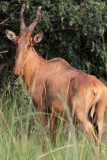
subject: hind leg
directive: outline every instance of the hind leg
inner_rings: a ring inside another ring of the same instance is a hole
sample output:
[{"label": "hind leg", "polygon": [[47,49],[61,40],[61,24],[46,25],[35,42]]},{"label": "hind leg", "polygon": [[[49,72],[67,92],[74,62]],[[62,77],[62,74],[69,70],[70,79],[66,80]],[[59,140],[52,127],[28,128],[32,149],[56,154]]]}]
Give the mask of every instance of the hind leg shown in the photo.
[{"label": "hind leg", "polygon": [[95,110],[93,121],[95,127],[95,131],[97,136],[99,140],[99,142],[101,142],[101,138],[103,130],[103,123],[104,117],[105,105],[103,105],[103,104],[101,101],[97,103]]},{"label": "hind leg", "polygon": [[101,152],[101,147],[100,149],[101,145],[101,140],[103,129],[103,125],[104,113],[104,109],[100,110],[102,108],[98,103],[97,106],[95,110],[93,122],[95,129],[95,133],[98,138],[97,148],[99,156]]},{"label": "hind leg", "polygon": [[93,127],[91,123],[87,118],[87,116],[86,112],[82,111],[80,111],[76,113],[76,116],[78,120],[82,125],[86,132],[86,135],[89,140],[93,139],[92,138],[92,136],[97,144],[98,140],[98,139],[94,132]]},{"label": "hind leg", "polygon": [[93,137],[96,143],[98,143],[98,139],[94,132],[93,127],[91,123],[91,122],[86,119],[87,120],[84,120],[81,122],[83,126],[84,130],[85,128],[87,138],[91,141],[92,137]]},{"label": "hind leg", "polygon": [[87,122],[83,122],[83,126],[86,132],[87,137],[90,141],[92,139],[92,135],[96,143],[98,143],[98,139],[94,132],[92,124],[87,120],[85,121]]},{"label": "hind leg", "polygon": [[[78,119],[81,123],[83,127],[85,130],[87,138],[89,141],[92,141],[94,137],[95,144],[96,142],[96,146],[97,148],[96,149],[99,156],[100,150],[99,143],[98,142],[98,138],[95,133],[93,129],[92,123],[87,119],[88,118],[84,116],[83,118],[79,117]],[[84,115],[84,114],[83,113],[83,115]]]},{"label": "hind leg", "polygon": [[96,105],[95,110],[94,119],[94,123],[95,121],[98,127],[98,128],[97,132],[98,130],[97,134],[100,142],[101,140],[101,138],[103,129],[103,125],[104,115],[105,109],[107,105],[107,87],[104,87],[103,90],[102,96]]}]

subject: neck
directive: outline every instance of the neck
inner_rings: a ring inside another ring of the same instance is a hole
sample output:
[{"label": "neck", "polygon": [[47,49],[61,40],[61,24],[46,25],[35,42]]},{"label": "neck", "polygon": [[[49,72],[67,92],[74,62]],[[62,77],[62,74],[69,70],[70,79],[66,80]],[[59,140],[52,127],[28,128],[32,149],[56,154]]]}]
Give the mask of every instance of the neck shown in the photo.
[{"label": "neck", "polygon": [[36,72],[37,74],[43,64],[45,63],[42,63],[46,61],[46,60],[39,56],[35,50],[36,49],[32,48],[28,55],[26,62],[26,64],[24,68],[24,73],[23,77],[26,85],[29,90],[29,88],[31,83],[34,76],[35,74],[36,76]]}]

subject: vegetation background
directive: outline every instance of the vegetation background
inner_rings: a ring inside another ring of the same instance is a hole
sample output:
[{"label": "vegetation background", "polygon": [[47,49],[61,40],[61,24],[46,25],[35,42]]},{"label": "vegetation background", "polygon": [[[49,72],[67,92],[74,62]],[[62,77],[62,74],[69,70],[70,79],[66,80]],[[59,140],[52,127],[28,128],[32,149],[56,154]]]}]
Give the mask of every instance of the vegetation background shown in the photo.
[{"label": "vegetation background", "polygon": [[[58,130],[59,130],[57,137],[57,145],[55,149],[52,148],[49,138],[47,136],[47,145],[48,151],[47,155],[43,155],[41,151],[41,136],[42,128],[37,118],[37,113],[28,94],[23,93],[24,84],[20,79],[15,77],[12,73],[13,67],[14,66],[15,50],[16,46],[10,41],[6,38],[5,31],[7,29],[14,31],[18,36],[19,30],[19,14],[22,2],[26,3],[26,7],[24,15],[26,24],[29,25],[35,17],[35,12],[38,6],[42,5],[43,7],[37,27],[35,29],[33,34],[37,33],[40,31],[44,31],[44,40],[39,44],[35,47],[39,54],[45,58],[50,59],[56,57],[61,57],[68,61],[72,66],[85,72],[91,74],[95,75],[102,81],[107,84],[107,0],[27,0],[23,1],[19,0],[2,0],[0,3],[0,107],[1,111],[0,122],[0,160],[14,160],[41,159],[42,156],[46,156],[47,159],[61,160],[84,159],[89,159],[99,158],[96,152],[95,146],[90,145],[86,138],[85,139],[84,134],[78,137],[77,134],[77,131],[71,126],[65,136],[62,133],[63,124],[59,124]],[[104,129],[102,148],[102,154],[100,158],[103,160],[107,158],[107,110],[105,114]],[[72,136],[72,132],[74,133]]]}]

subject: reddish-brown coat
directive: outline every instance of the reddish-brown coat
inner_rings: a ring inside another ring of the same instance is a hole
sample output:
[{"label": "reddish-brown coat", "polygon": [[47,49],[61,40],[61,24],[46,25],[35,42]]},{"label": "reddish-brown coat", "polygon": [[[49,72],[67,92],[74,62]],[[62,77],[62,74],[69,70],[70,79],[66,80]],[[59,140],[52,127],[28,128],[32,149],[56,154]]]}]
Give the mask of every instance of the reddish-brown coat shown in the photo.
[{"label": "reddish-brown coat", "polygon": [[[14,32],[7,30],[6,33],[8,38],[14,41],[18,45],[16,53],[15,65],[14,69],[14,73],[20,76],[22,76],[29,91],[31,95],[36,108],[40,112],[44,112],[45,114],[40,114],[39,117],[42,124],[46,129],[46,114],[51,114],[50,115],[50,127],[52,136],[52,140],[55,145],[56,141],[57,122],[59,118],[57,116],[61,116],[65,110],[65,117],[64,115],[65,121],[70,122],[69,115],[70,117],[74,116],[83,126],[86,131],[87,136],[93,135],[96,141],[101,139],[103,124],[104,114],[105,108],[107,104],[107,87],[100,81],[96,77],[85,73],[72,67],[63,59],[59,58],[55,58],[51,60],[46,60],[39,56],[35,50],[33,46],[34,42],[37,43],[42,39],[44,33],[39,33],[33,38],[31,37],[31,33],[28,28],[25,27],[21,21],[22,28],[25,28],[20,31],[20,35],[18,36],[15,35]],[[94,124],[97,123],[97,132],[94,132],[93,129],[92,124],[89,119],[89,115],[92,119]],[[90,111],[90,116],[88,112],[92,109],[93,114]],[[30,29],[32,28],[30,25]]]}]

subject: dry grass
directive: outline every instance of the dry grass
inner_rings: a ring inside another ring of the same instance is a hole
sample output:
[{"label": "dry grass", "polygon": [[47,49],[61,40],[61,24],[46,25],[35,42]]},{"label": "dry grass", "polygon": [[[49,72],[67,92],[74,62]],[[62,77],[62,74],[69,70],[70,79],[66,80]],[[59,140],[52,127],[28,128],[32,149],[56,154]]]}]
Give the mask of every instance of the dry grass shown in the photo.
[{"label": "dry grass", "polygon": [[41,160],[44,156],[46,160],[88,160],[92,159],[92,160],[96,159],[105,160],[107,159],[107,111],[105,112],[104,131],[102,139],[102,153],[100,157],[98,157],[96,150],[95,144],[90,144],[86,138],[85,134],[83,131],[79,137],[76,127],[72,126],[73,125],[68,126],[68,128],[64,136],[63,131],[63,123],[58,123],[57,144],[55,148],[54,149],[52,145],[51,144],[49,136],[49,128],[48,131],[48,135],[46,136],[47,142],[47,153],[42,153],[42,143],[41,138],[43,130],[42,126],[38,120],[37,115],[38,114],[34,108],[31,99],[28,94],[26,98],[26,96],[23,92],[23,82],[17,79],[15,83],[14,82],[14,86],[13,83],[6,82],[3,89],[0,89],[0,98],[1,96],[0,103],[1,114],[0,119],[0,160]]}]

